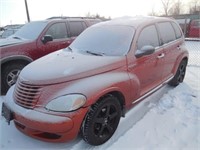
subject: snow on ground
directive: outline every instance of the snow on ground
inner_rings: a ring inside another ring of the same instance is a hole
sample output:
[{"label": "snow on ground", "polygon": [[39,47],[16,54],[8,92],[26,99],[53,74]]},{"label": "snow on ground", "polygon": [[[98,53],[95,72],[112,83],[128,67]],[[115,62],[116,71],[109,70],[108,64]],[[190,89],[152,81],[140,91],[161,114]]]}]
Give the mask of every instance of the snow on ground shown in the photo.
[{"label": "snow on ground", "polygon": [[[186,42],[190,54],[190,58],[185,79],[183,83],[174,88],[167,85],[162,88],[144,100],[128,112],[125,118],[121,118],[120,123],[116,132],[112,138],[108,142],[103,145],[96,147],[91,146],[87,144],[79,137],[72,142],[64,143],[49,143],[40,141],[29,137],[21,133],[14,127],[13,122],[9,127],[2,117],[0,117],[0,149],[6,150],[20,150],[57,149],[69,149],[73,150],[86,149],[92,150],[93,149],[104,149],[113,150],[130,149],[149,150],[156,149],[160,150],[164,149],[177,150],[181,149],[194,150],[200,149],[200,77],[200,42],[191,42]],[[4,97],[0,97],[0,107],[2,102]]]}]

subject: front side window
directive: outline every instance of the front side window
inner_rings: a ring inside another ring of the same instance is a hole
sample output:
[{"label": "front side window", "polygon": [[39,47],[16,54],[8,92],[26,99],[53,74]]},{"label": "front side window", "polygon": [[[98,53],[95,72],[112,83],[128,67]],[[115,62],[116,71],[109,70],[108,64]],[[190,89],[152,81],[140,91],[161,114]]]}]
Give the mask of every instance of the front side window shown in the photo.
[{"label": "front side window", "polygon": [[150,45],[154,47],[158,47],[159,45],[159,41],[157,31],[155,25],[151,25],[149,26],[144,28],[140,34],[138,40],[137,45],[137,49],[141,49],[144,46]]},{"label": "front side window", "polygon": [[163,44],[166,43],[168,43],[176,39],[175,33],[173,28],[170,22],[161,22],[163,23],[158,23],[159,32],[160,32],[162,40],[163,40]]},{"label": "front side window", "polygon": [[82,21],[69,21],[69,25],[71,36],[71,37],[75,37],[79,35],[85,28],[86,30],[86,24]]},{"label": "front side window", "polygon": [[55,24],[54,24],[47,30],[46,35],[50,35],[54,38],[52,39],[61,39],[69,37],[67,36],[67,32],[66,25],[65,23],[57,23]]},{"label": "front side window", "polygon": [[127,54],[130,48],[131,43],[135,32],[134,28],[129,26],[113,25],[94,25],[86,30],[76,38],[76,39],[70,46],[72,49],[82,53],[88,53],[86,52],[100,54],[108,56],[121,56]]}]

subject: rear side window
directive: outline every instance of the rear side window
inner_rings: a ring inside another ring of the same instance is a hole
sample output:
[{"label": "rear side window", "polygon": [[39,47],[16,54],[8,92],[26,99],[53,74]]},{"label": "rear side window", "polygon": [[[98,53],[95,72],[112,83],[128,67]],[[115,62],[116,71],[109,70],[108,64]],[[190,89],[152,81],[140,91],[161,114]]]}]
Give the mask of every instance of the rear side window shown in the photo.
[{"label": "rear side window", "polygon": [[172,25],[175,31],[176,37],[177,39],[181,37],[182,35],[182,34],[179,27],[178,26],[178,25],[173,22],[172,21]]},{"label": "rear side window", "polygon": [[176,39],[175,33],[173,28],[170,22],[161,22],[163,23],[158,23],[159,30],[161,35],[161,37],[163,41],[163,43],[168,43]]},{"label": "rear side window", "polygon": [[86,30],[86,26],[85,22],[81,21],[69,21],[69,25],[71,36],[71,37],[78,36],[85,28]]},{"label": "rear side window", "polygon": [[55,24],[54,24],[47,30],[46,35],[50,35],[54,38],[52,39],[58,39],[67,38],[68,37],[67,34],[66,24],[64,23],[57,23]]},{"label": "rear side window", "polygon": [[144,28],[140,34],[138,39],[137,48],[140,49],[144,46],[146,45],[150,45],[154,47],[160,46],[159,45],[159,41],[157,31],[155,25],[151,25],[149,26]]},{"label": "rear side window", "polygon": [[199,28],[200,28],[200,20],[198,21],[194,21],[194,27]]}]

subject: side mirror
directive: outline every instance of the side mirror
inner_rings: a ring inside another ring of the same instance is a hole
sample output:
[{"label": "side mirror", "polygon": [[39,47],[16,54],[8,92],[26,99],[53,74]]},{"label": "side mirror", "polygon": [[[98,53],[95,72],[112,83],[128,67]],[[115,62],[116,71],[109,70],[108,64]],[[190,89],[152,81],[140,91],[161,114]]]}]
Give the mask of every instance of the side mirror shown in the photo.
[{"label": "side mirror", "polygon": [[137,50],[135,55],[137,59],[138,58],[141,57],[145,55],[149,55],[155,52],[155,47],[154,47],[150,45],[146,45],[144,46],[139,50]]},{"label": "side mirror", "polygon": [[45,35],[44,37],[43,35],[42,42],[45,44],[50,41],[53,41],[53,37],[50,35]]}]

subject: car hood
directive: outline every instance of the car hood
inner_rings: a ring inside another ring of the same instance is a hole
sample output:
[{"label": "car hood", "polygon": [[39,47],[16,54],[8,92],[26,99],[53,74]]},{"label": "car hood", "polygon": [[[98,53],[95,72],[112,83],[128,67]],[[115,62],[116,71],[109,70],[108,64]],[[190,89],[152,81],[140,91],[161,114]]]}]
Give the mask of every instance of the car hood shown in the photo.
[{"label": "car hood", "polygon": [[28,84],[42,85],[59,83],[78,79],[102,73],[122,67],[126,66],[126,57],[124,56],[119,57],[109,56],[95,56],[86,54],[82,54],[74,52],[69,52],[65,50],[61,50],[56,52],[55,52],[48,55],[33,62],[27,66],[21,71],[20,76],[19,78]]},{"label": "car hood", "polygon": [[0,39],[0,47],[2,47],[16,44],[27,42],[27,40],[19,39],[9,38],[5,38],[7,39]]}]

